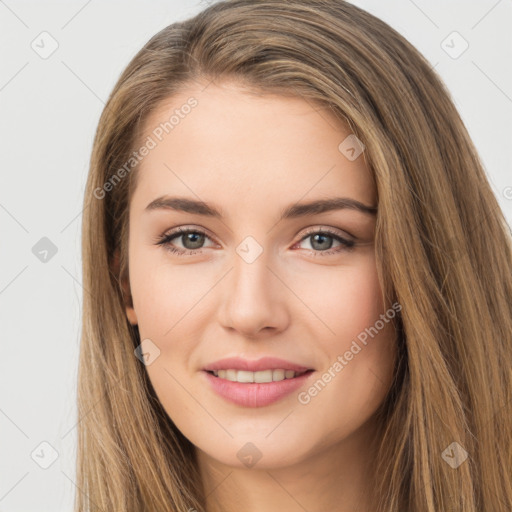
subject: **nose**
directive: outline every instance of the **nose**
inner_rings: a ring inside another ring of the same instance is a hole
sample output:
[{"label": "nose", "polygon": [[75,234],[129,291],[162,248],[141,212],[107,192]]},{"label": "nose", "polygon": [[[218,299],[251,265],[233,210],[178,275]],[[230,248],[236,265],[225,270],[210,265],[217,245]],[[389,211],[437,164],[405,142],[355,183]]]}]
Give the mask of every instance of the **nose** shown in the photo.
[{"label": "nose", "polygon": [[250,338],[273,335],[286,329],[289,322],[289,313],[287,302],[292,294],[283,283],[283,277],[278,274],[264,251],[256,260],[250,263],[246,261],[235,252],[233,259],[233,268],[225,278],[222,290],[222,302],[219,309],[221,324],[227,329],[237,331],[245,337]]}]

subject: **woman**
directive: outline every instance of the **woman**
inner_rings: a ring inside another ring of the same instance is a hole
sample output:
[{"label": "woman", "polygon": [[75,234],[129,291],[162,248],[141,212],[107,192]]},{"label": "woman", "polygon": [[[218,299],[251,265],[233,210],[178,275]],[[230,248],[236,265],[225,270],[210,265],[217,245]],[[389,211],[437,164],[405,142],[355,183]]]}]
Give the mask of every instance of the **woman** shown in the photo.
[{"label": "woman", "polygon": [[246,510],[485,512],[512,509],[512,372],[512,257],[510,233],[471,140],[445,88],[426,61],[407,41],[381,20],[346,2],[232,0],[215,4],[193,18],[164,28],[143,47],[120,77],[101,116],[93,148],[83,222],[84,305],[79,380],[78,510],[230,511],[243,505]]}]

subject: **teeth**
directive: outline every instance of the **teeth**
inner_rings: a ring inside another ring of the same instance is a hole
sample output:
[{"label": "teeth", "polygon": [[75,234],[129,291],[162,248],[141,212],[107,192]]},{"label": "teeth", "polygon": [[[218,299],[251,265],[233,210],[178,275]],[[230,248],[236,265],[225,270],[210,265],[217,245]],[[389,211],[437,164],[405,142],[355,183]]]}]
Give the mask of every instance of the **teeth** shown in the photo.
[{"label": "teeth", "polygon": [[303,374],[305,372],[296,372],[292,370],[276,369],[271,369],[254,372],[242,370],[229,369],[225,370],[212,371],[215,376],[234,382],[249,383],[266,383],[280,381],[286,379],[290,379]]},{"label": "teeth", "polygon": [[[285,379],[286,377],[286,371],[282,369],[274,369],[276,370],[272,370],[272,380],[275,381],[280,381]],[[290,375],[286,378],[292,378],[295,376],[295,372],[291,371]]]},{"label": "teeth", "polygon": [[239,370],[236,375],[236,381],[239,382],[246,383],[250,383],[254,382],[255,374],[252,372]]}]

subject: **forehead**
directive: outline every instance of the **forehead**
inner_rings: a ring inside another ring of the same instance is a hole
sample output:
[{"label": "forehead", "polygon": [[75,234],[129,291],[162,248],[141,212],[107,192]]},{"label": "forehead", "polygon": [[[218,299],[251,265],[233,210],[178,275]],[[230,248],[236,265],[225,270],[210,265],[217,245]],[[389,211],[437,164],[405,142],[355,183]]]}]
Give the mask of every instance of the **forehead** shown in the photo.
[{"label": "forehead", "polygon": [[362,154],[354,160],[349,160],[339,146],[351,135],[350,130],[326,108],[303,98],[264,93],[256,94],[235,84],[224,83],[219,85],[192,85],[161,103],[146,119],[141,140],[152,147],[140,161],[134,201],[148,201],[163,194],[184,195],[220,203],[241,203],[249,208],[265,202],[268,208],[295,200],[316,198],[335,194],[352,197],[367,204],[375,204],[376,197],[372,179]]}]

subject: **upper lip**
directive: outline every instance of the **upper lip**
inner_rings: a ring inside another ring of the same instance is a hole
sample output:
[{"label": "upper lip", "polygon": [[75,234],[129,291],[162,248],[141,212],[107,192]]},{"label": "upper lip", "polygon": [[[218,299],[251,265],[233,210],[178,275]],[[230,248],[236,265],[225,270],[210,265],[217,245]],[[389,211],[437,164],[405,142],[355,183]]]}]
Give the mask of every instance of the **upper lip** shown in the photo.
[{"label": "upper lip", "polygon": [[273,357],[264,357],[257,360],[249,360],[236,357],[232,357],[219,360],[205,366],[203,370],[208,371],[233,369],[249,371],[255,372],[270,369],[277,369],[292,370],[296,372],[301,372],[313,369],[308,367],[297,364],[281,359]]}]

